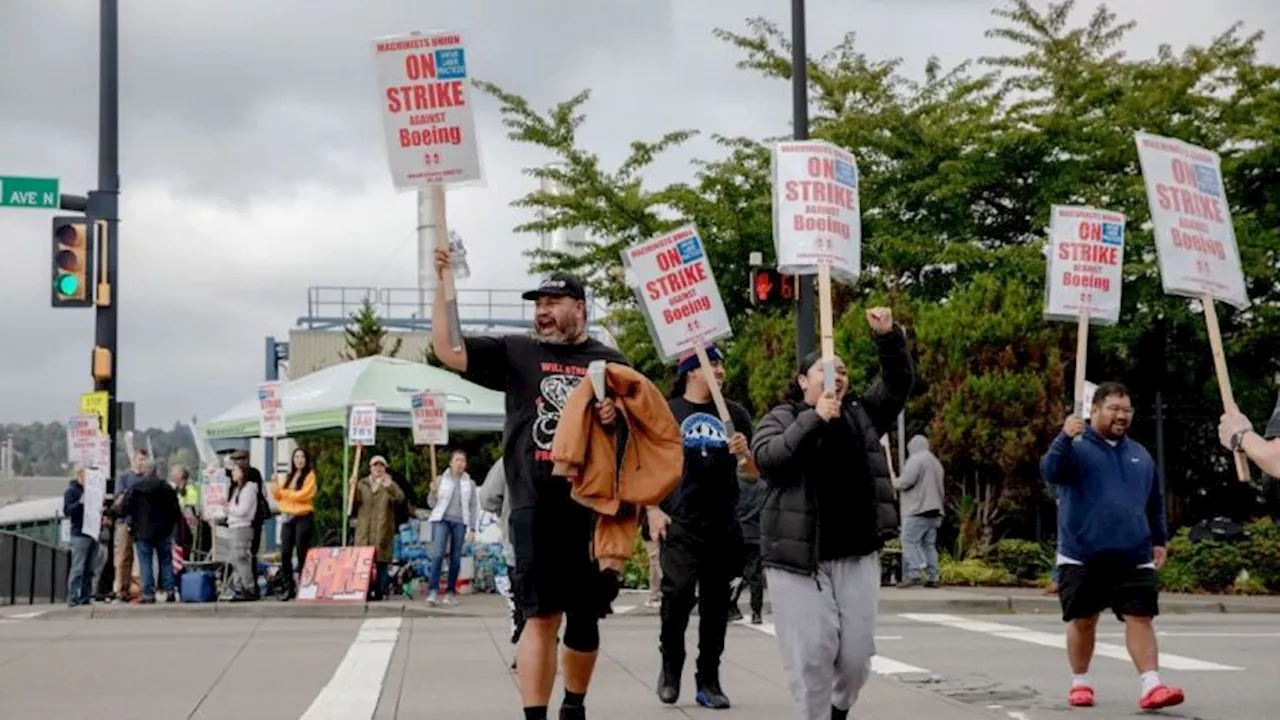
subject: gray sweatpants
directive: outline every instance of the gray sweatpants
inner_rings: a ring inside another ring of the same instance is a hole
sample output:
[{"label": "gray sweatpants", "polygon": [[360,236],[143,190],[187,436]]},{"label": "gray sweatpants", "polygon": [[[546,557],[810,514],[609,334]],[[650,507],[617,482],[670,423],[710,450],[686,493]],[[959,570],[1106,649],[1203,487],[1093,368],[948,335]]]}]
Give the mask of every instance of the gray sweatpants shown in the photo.
[{"label": "gray sweatpants", "polygon": [[821,563],[814,577],[772,568],[765,569],[772,605],[775,629],[790,690],[803,720],[830,720],[832,706],[846,711],[853,707],[870,674],[871,658],[876,654],[875,635],[880,570],[878,553]]},{"label": "gray sweatpants", "polygon": [[234,572],[231,586],[244,592],[253,593],[257,591],[256,579],[253,572],[253,550],[252,543],[254,531],[252,527],[236,527],[229,530],[229,562]]}]

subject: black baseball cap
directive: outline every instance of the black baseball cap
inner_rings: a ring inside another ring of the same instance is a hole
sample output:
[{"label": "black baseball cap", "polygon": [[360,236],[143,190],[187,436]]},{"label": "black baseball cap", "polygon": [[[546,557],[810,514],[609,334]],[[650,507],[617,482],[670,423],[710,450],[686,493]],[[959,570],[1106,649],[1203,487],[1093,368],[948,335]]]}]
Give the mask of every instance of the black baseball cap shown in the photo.
[{"label": "black baseball cap", "polygon": [[586,300],[585,292],[582,284],[576,276],[565,272],[554,272],[542,281],[538,288],[523,293],[522,298],[527,301],[533,301],[541,297],[568,297],[578,300]]}]

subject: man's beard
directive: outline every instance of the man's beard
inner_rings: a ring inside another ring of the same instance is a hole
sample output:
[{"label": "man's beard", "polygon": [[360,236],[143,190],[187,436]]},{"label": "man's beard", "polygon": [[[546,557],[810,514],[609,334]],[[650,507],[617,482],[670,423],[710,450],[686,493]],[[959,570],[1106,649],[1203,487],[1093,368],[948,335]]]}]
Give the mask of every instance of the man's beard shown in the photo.
[{"label": "man's beard", "polygon": [[564,323],[556,321],[553,329],[546,330],[538,329],[536,331],[539,340],[545,343],[552,344],[569,344],[577,341],[581,333],[581,328],[576,322]]}]

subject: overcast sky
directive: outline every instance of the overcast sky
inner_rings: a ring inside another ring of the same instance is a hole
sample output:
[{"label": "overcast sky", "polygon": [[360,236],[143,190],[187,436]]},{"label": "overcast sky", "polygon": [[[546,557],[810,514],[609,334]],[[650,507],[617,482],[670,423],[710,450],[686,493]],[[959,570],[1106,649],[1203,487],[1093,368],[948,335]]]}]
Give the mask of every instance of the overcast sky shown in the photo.
[{"label": "overcast sky", "polygon": [[[786,25],[789,3],[779,0],[476,0],[461,2],[313,0],[132,0],[122,3],[121,127],[122,207],[120,397],[136,402],[140,425],[165,425],[194,414],[209,419],[252,393],[263,372],[263,336],[284,337],[306,309],[306,290],[313,285],[412,287],[416,284],[413,195],[394,192],[385,160],[370,39],[420,29],[460,29],[468,34],[470,71],[546,107],[588,86],[595,91],[582,137],[609,163],[623,156],[627,142],[682,127],[763,137],[788,131],[789,87],[734,69],[735,51],[710,37],[714,27],[740,29],[748,16],[767,15]],[[93,0],[5,0],[0,7],[0,174],[61,177],[65,192],[86,192],[96,178],[97,1]],[[78,394],[88,390],[93,311],[49,308],[49,211],[0,209],[0,235],[5,257],[0,293],[0,421],[60,420],[76,411]],[[932,53],[948,64],[1002,48],[984,37],[994,0],[809,0],[809,48],[820,52],[852,29],[873,57],[902,56],[914,74]],[[519,169],[547,160],[504,139],[493,102],[479,98],[476,109],[488,187],[450,192],[450,219],[471,250],[471,288],[521,288],[530,283],[518,254],[538,241],[509,231],[525,217],[507,204],[532,188]],[[1275,0],[1114,0],[1110,7],[1141,22],[1126,49],[1149,57],[1159,43],[1201,43],[1236,20],[1280,34],[1280,7]],[[671,180],[687,173],[686,159],[709,151],[704,140],[658,166],[654,180]],[[1267,59],[1280,57],[1280,41],[1266,39]]]}]

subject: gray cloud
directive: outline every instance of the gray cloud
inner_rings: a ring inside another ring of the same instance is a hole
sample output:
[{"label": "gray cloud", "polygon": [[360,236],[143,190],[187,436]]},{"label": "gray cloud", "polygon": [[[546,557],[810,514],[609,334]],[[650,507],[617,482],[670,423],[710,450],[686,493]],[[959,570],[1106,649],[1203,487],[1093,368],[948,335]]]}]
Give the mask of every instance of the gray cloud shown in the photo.
[{"label": "gray cloud", "polygon": [[[137,401],[141,422],[165,424],[194,413],[210,417],[251,391],[262,370],[262,337],[285,334],[304,311],[308,285],[414,286],[413,198],[392,191],[384,155],[370,39],[417,29],[453,28],[467,32],[474,71],[545,107],[587,86],[595,91],[581,139],[608,162],[622,158],[628,141],[679,127],[764,137],[789,130],[790,89],[733,68],[738,54],[709,35],[714,27],[740,28],[745,17],[764,14],[787,26],[787,4],[776,0],[493,0],[426,6],[417,1],[252,0],[137,0],[122,4],[122,172],[125,181],[121,303],[121,397]],[[97,4],[80,0],[10,0],[0,12],[0,174],[59,175],[67,192],[84,192],[96,177]],[[0,210],[6,269],[0,288],[0,331],[14,350],[0,355],[0,421],[62,418],[74,410],[76,396],[87,389],[93,313],[48,309],[48,212]],[[1001,49],[983,36],[992,0],[809,0],[809,48],[819,52],[853,29],[871,56],[903,56],[916,74],[930,54],[950,63]],[[529,280],[518,254],[536,241],[509,233],[524,217],[506,204],[531,188],[519,169],[548,159],[505,141],[493,102],[477,97],[477,115],[488,186],[450,193],[450,221],[469,241],[473,275],[466,288],[523,287]],[[1121,0],[1108,3],[1116,12],[1142,22],[1128,49],[1149,56],[1158,43],[1202,42],[1240,18],[1254,28],[1276,28],[1280,13],[1270,0],[1238,0],[1206,6],[1195,0]],[[651,182],[686,177],[689,157],[710,151],[704,139],[656,165]]]}]

